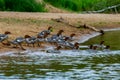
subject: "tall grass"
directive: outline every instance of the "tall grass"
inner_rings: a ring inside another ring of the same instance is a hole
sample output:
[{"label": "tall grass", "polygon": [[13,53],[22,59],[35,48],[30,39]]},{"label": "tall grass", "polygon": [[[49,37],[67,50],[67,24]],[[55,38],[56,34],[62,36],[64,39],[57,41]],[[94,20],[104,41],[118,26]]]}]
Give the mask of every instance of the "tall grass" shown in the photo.
[{"label": "tall grass", "polygon": [[42,12],[46,11],[44,8],[44,4],[40,3],[35,0],[0,0],[0,10],[3,11],[14,11],[27,12]]},{"label": "tall grass", "polygon": [[[112,5],[120,4],[120,0],[44,0],[44,1],[49,3],[56,7],[67,9],[73,11],[78,11],[78,12],[82,11],[86,11],[99,10],[105,8],[109,6],[114,6]],[[119,10],[120,12],[120,8],[116,8]]]}]

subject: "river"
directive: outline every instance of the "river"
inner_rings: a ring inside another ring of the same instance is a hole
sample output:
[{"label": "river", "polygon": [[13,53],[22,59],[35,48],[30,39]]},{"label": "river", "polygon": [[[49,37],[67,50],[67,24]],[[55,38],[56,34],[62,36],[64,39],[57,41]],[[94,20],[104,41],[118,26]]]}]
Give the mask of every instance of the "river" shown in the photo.
[{"label": "river", "polygon": [[[119,42],[118,39],[120,39],[120,37],[117,36],[117,39],[115,36],[116,32],[118,33],[117,34],[118,36],[120,31],[119,31],[115,31],[115,34],[114,32],[106,33],[107,34],[111,34],[110,37],[110,38],[112,37],[111,35],[114,34],[114,36],[116,39],[113,38],[108,40],[112,40],[113,39],[112,43],[108,41],[107,40],[106,35],[102,36],[102,39],[101,36],[97,37],[94,37],[94,39],[96,39],[98,40],[93,41],[94,43],[98,43],[101,39],[106,41],[106,44],[111,46],[111,51],[94,51],[92,52],[87,49],[88,50],[61,50],[60,49],[61,53],[46,53],[45,51],[41,50],[33,51],[35,50],[28,50],[21,52],[16,52],[18,53],[12,52],[8,52],[1,54],[0,55],[0,79],[17,79],[40,80],[119,80],[120,78],[120,46],[118,42],[116,45],[116,41]],[[84,43],[83,44],[87,45],[91,43],[92,45],[92,37],[91,39]]]}]

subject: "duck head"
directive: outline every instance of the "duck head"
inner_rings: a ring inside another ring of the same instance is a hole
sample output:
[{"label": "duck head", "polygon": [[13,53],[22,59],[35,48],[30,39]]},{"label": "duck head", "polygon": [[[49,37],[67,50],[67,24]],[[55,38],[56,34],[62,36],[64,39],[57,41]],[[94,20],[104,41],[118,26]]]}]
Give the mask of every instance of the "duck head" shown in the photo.
[{"label": "duck head", "polygon": [[11,32],[7,31],[6,30],[4,34],[9,35],[7,34],[11,34]]},{"label": "duck head", "polygon": [[97,46],[93,46],[93,50],[96,50],[98,47]]},{"label": "duck head", "polygon": [[74,37],[76,34],[75,35],[74,33],[70,35],[70,37]]},{"label": "duck head", "polygon": [[59,30],[57,34],[57,36],[60,36],[64,31],[63,30]]},{"label": "duck head", "polygon": [[104,44],[104,41],[102,41],[101,40],[100,45]]},{"label": "duck head", "polygon": [[110,46],[108,45],[104,48],[106,49],[110,49]]},{"label": "duck head", "polygon": [[53,27],[49,26],[48,29],[49,30]]},{"label": "duck head", "polygon": [[93,45],[91,45],[90,44],[89,49],[93,49]]},{"label": "duck head", "polygon": [[102,30],[98,31],[103,35],[106,33]]},{"label": "duck head", "polygon": [[24,38],[31,38],[31,36],[27,35],[25,35]]},{"label": "duck head", "polygon": [[64,31],[65,30],[59,30],[57,34],[61,35]]},{"label": "duck head", "polygon": [[75,41],[74,46],[78,46],[79,44],[80,43],[76,42]]},{"label": "duck head", "polygon": [[63,47],[59,46],[55,49],[58,50],[59,50]]},{"label": "duck head", "polygon": [[69,38],[70,37],[65,37],[64,41],[65,40],[66,42]]},{"label": "duck head", "polygon": [[63,30],[59,30],[58,33],[63,33],[65,31]]},{"label": "duck head", "polygon": [[74,43],[74,48],[77,49],[79,49],[79,43],[77,42]]}]

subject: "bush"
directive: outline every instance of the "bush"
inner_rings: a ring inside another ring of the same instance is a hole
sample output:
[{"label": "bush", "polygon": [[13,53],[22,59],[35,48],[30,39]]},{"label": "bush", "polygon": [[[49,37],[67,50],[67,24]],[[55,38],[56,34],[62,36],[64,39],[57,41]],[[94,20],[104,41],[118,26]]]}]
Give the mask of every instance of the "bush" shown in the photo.
[{"label": "bush", "polygon": [[[49,3],[56,7],[63,8],[69,10],[80,12],[81,11],[91,11],[103,9],[109,6],[111,6],[115,5],[120,4],[120,1],[118,0],[111,0],[113,1],[109,0],[44,0],[44,1]],[[120,11],[120,8],[117,8],[118,11]]]},{"label": "bush", "polygon": [[0,0],[0,10],[4,10],[5,6],[3,5],[5,5],[4,0]]},{"label": "bush", "polygon": [[37,2],[35,1],[37,0],[0,0],[0,10],[5,11],[14,11],[27,12],[44,12],[45,11],[44,6],[44,4]]}]

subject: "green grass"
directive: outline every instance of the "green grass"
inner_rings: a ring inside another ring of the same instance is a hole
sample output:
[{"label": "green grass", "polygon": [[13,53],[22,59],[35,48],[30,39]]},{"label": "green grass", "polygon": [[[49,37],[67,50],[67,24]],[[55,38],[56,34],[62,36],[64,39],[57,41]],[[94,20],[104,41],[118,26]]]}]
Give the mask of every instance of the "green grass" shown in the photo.
[{"label": "green grass", "polygon": [[[120,4],[120,1],[118,0],[44,0],[44,1],[49,3],[56,7],[63,8],[68,10],[80,12],[83,11],[88,11],[99,10],[105,8],[109,6],[111,6],[115,5]],[[108,12],[114,12],[114,10],[108,10],[110,11],[105,11]],[[120,11],[120,8],[117,8],[118,11]]]},{"label": "green grass", "polygon": [[[45,0],[43,1],[51,4],[56,7],[64,9],[71,11],[79,12],[86,11],[100,10],[101,9],[106,8],[106,7],[115,5],[120,4],[120,1],[118,0]],[[0,0],[0,11],[12,11],[27,12],[43,12],[48,11],[43,7],[45,7],[45,3],[41,3],[35,0]],[[106,11],[107,12],[114,12],[114,10],[115,9]],[[120,7],[117,8],[118,12],[120,12]]]},{"label": "green grass", "polygon": [[45,12],[46,10],[44,8],[45,4],[37,2],[35,1],[37,0],[0,0],[0,11],[13,11],[26,12]]}]

